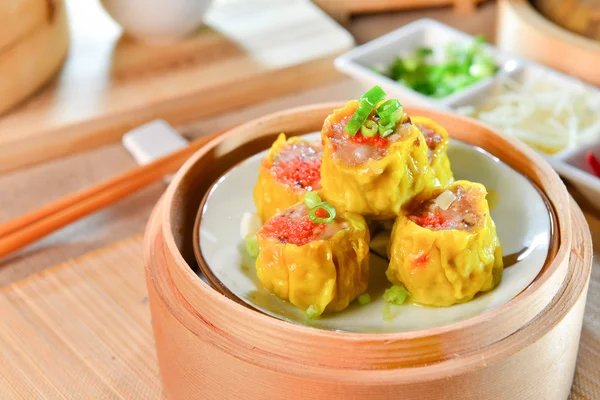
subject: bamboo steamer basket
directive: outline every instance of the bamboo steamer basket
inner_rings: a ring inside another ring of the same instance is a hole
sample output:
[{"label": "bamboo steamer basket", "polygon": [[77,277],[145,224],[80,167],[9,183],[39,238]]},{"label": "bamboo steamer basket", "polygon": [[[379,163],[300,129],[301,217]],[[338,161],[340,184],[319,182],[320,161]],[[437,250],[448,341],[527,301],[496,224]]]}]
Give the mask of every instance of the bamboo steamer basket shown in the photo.
[{"label": "bamboo steamer basket", "polygon": [[57,72],[66,56],[69,43],[69,35],[66,10],[64,0],[10,0],[0,3],[0,26],[2,26],[2,35],[0,35],[0,99],[0,115],[28,97],[46,83]]},{"label": "bamboo steamer basket", "polygon": [[[595,85],[600,85],[600,42],[571,32],[547,19],[536,10],[528,0],[499,0],[496,41],[501,49],[542,63]],[[567,15],[562,14],[563,21],[568,22]],[[576,3],[573,1],[565,2],[564,5]]]},{"label": "bamboo steamer basket", "polygon": [[600,40],[600,3],[596,0],[572,0],[568,1],[562,0],[531,0],[531,2],[539,12],[554,23],[570,31],[593,39]]},{"label": "bamboo steamer basket", "polygon": [[542,271],[528,288],[508,303],[480,316],[448,326],[415,332],[388,334],[360,334],[319,330],[284,322],[253,310],[219,293],[199,278],[193,252],[192,230],[199,204],[214,180],[236,163],[269,146],[279,132],[297,135],[320,130],[325,117],[340,104],[323,104],[285,111],[248,122],[217,137],[196,153],[179,171],[155,209],[146,229],[144,256],[149,300],[162,380],[167,397],[171,399],[386,399],[400,396],[404,399],[445,398],[476,399],[566,399],[569,393],[573,377],[591,265],[591,238],[585,220],[557,175],[543,159],[520,142],[501,136],[472,120],[437,111],[408,109],[408,112],[431,117],[447,128],[452,137],[482,147],[531,179],[546,196],[554,214],[556,244]]}]

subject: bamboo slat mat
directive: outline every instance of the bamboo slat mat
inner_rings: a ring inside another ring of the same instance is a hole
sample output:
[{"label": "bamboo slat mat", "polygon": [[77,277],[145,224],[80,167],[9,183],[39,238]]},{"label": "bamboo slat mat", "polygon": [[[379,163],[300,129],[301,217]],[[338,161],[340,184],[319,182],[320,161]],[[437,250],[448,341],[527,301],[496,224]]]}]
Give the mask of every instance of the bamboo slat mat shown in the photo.
[{"label": "bamboo slat mat", "polygon": [[142,260],[142,239],[138,236],[110,246],[57,266],[14,285],[0,293],[0,350],[0,399],[151,399],[162,398],[160,381],[154,347]]},{"label": "bamboo slat mat", "polygon": [[[136,236],[55,267],[11,286],[0,292],[0,399],[156,399],[162,397],[147,300],[142,259],[142,237]],[[572,399],[600,399],[600,267],[597,260],[591,278]]]}]

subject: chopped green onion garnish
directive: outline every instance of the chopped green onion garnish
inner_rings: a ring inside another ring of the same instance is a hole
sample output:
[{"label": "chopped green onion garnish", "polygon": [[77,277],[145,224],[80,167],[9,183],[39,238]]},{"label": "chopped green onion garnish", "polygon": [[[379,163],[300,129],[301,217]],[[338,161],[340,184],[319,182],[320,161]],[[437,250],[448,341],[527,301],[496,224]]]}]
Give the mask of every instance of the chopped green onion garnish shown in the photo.
[{"label": "chopped green onion garnish", "polygon": [[434,49],[422,47],[424,48],[418,48],[416,51],[416,53],[420,56],[424,57],[425,56],[431,55],[433,54],[433,50]]},{"label": "chopped green onion garnish", "polygon": [[392,117],[393,116],[388,116],[388,117],[380,119],[378,126],[380,136],[385,138],[395,132],[396,127],[396,123]]},{"label": "chopped green onion garnish", "polygon": [[386,94],[386,93],[380,86],[376,85],[363,94],[360,99],[361,101],[365,101],[372,105],[373,107],[385,98]]},{"label": "chopped green onion garnish", "polygon": [[308,192],[307,192],[304,198],[304,204],[305,204],[307,208],[311,209],[315,207],[317,205],[322,202],[321,198],[314,192],[310,191]]},{"label": "chopped green onion garnish", "polygon": [[484,35],[480,34],[479,34],[475,36],[475,41],[474,45],[477,46],[481,45],[482,44],[486,43],[486,38]]},{"label": "chopped green onion garnish", "polygon": [[363,108],[361,103],[344,128],[347,133],[351,136],[355,136],[360,129],[362,125],[367,119],[372,109],[370,111],[367,106]]},{"label": "chopped green onion garnish", "polygon": [[245,237],[245,246],[246,250],[250,257],[255,258],[257,258],[259,253],[259,246],[256,234],[251,234]]},{"label": "chopped green onion garnish", "polygon": [[366,305],[370,303],[371,299],[369,294],[368,293],[364,293],[358,297],[358,303],[361,305]]},{"label": "chopped green onion garnish", "polygon": [[389,322],[390,322],[394,319],[395,315],[392,311],[392,308],[390,304],[385,304],[383,310],[383,317],[384,321]]},{"label": "chopped green onion garnish", "polygon": [[404,116],[404,114],[402,106],[400,106],[400,108],[395,111],[392,115],[392,117],[396,122],[400,122]]},{"label": "chopped green onion garnish", "polygon": [[305,312],[306,315],[308,319],[314,319],[320,316],[322,312],[321,311],[318,307],[314,305],[310,305]]},{"label": "chopped green onion garnish", "polygon": [[405,301],[409,293],[404,287],[400,286],[393,286],[385,290],[383,298],[385,302],[390,304],[397,305],[402,305]]},{"label": "chopped green onion garnish", "polygon": [[482,36],[477,36],[471,43],[450,42],[442,52],[444,57],[432,57],[433,52],[432,48],[417,48],[412,53],[396,57],[385,69],[382,74],[420,93],[437,98],[444,97],[459,91],[477,82],[494,75],[498,69],[495,61],[484,45],[486,39]]},{"label": "chopped green onion garnish", "polygon": [[361,127],[361,133],[363,136],[370,137],[374,137],[378,132],[378,123],[372,120],[366,120],[362,126]]},{"label": "chopped green onion garnish", "polygon": [[385,98],[385,93],[382,88],[378,86],[375,86],[361,96],[358,107],[346,125],[345,130],[350,136],[354,136],[365,122],[377,104]]},{"label": "chopped green onion garnish", "polygon": [[394,99],[389,99],[391,100],[388,100],[378,107],[376,111],[377,115],[381,118],[385,118],[394,114],[394,112],[395,112],[402,107],[398,100]]},{"label": "chopped green onion garnish", "polygon": [[[333,206],[325,202],[322,202],[314,206],[309,212],[308,216],[311,221],[315,223],[329,223],[334,220],[336,216],[336,212]],[[322,218],[317,216],[316,214],[319,209],[323,209],[328,213],[328,217],[324,217]]]}]

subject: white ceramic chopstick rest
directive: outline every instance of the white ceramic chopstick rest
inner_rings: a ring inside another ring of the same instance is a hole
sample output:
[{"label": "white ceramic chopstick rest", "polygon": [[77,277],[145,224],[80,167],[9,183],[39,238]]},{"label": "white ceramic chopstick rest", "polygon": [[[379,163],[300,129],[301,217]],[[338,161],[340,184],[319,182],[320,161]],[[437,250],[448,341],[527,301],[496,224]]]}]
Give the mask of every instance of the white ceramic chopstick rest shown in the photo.
[{"label": "white ceramic chopstick rest", "polygon": [[144,165],[175,152],[185,147],[189,144],[187,139],[179,133],[169,124],[163,120],[154,120],[136,128],[123,135],[122,142],[124,146],[131,154],[138,164]]}]

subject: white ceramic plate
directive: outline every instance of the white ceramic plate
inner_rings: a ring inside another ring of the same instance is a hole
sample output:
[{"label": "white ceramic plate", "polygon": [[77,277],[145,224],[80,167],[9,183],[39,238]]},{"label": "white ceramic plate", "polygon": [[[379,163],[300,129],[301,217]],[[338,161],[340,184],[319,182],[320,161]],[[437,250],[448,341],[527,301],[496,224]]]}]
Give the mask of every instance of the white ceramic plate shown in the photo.
[{"label": "white ceramic plate", "polygon": [[[456,179],[466,179],[484,184],[490,192],[497,194],[497,203],[491,211],[502,244],[504,255],[522,252],[520,261],[505,270],[501,283],[497,288],[466,303],[445,308],[435,308],[409,304],[391,307],[395,318],[387,323],[383,318],[383,310],[386,305],[382,298],[383,290],[390,285],[385,278],[386,260],[372,254],[369,292],[372,300],[370,304],[363,306],[354,303],[342,312],[325,316],[313,321],[308,320],[302,311],[269,293],[261,287],[255,272],[254,261],[245,253],[240,235],[240,224],[243,213],[255,211],[252,194],[258,176],[259,164],[266,151],[253,156],[231,169],[215,183],[206,200],[199,228],[200,247],[203,257],[217,279],[235,295],[250,305],[276,318],[324,329],[357,332],[402,332],[426,329],[451,324],[474,317],[508,302],[527,287],[535,278],[543,267],[549,250],[551,238],[551,219],[544,200],[536,188],[526,178],[483,150],[457,141],[451,141],[448,153]],[[317,139],[319,134],[310,134],[306,138]]]}]

